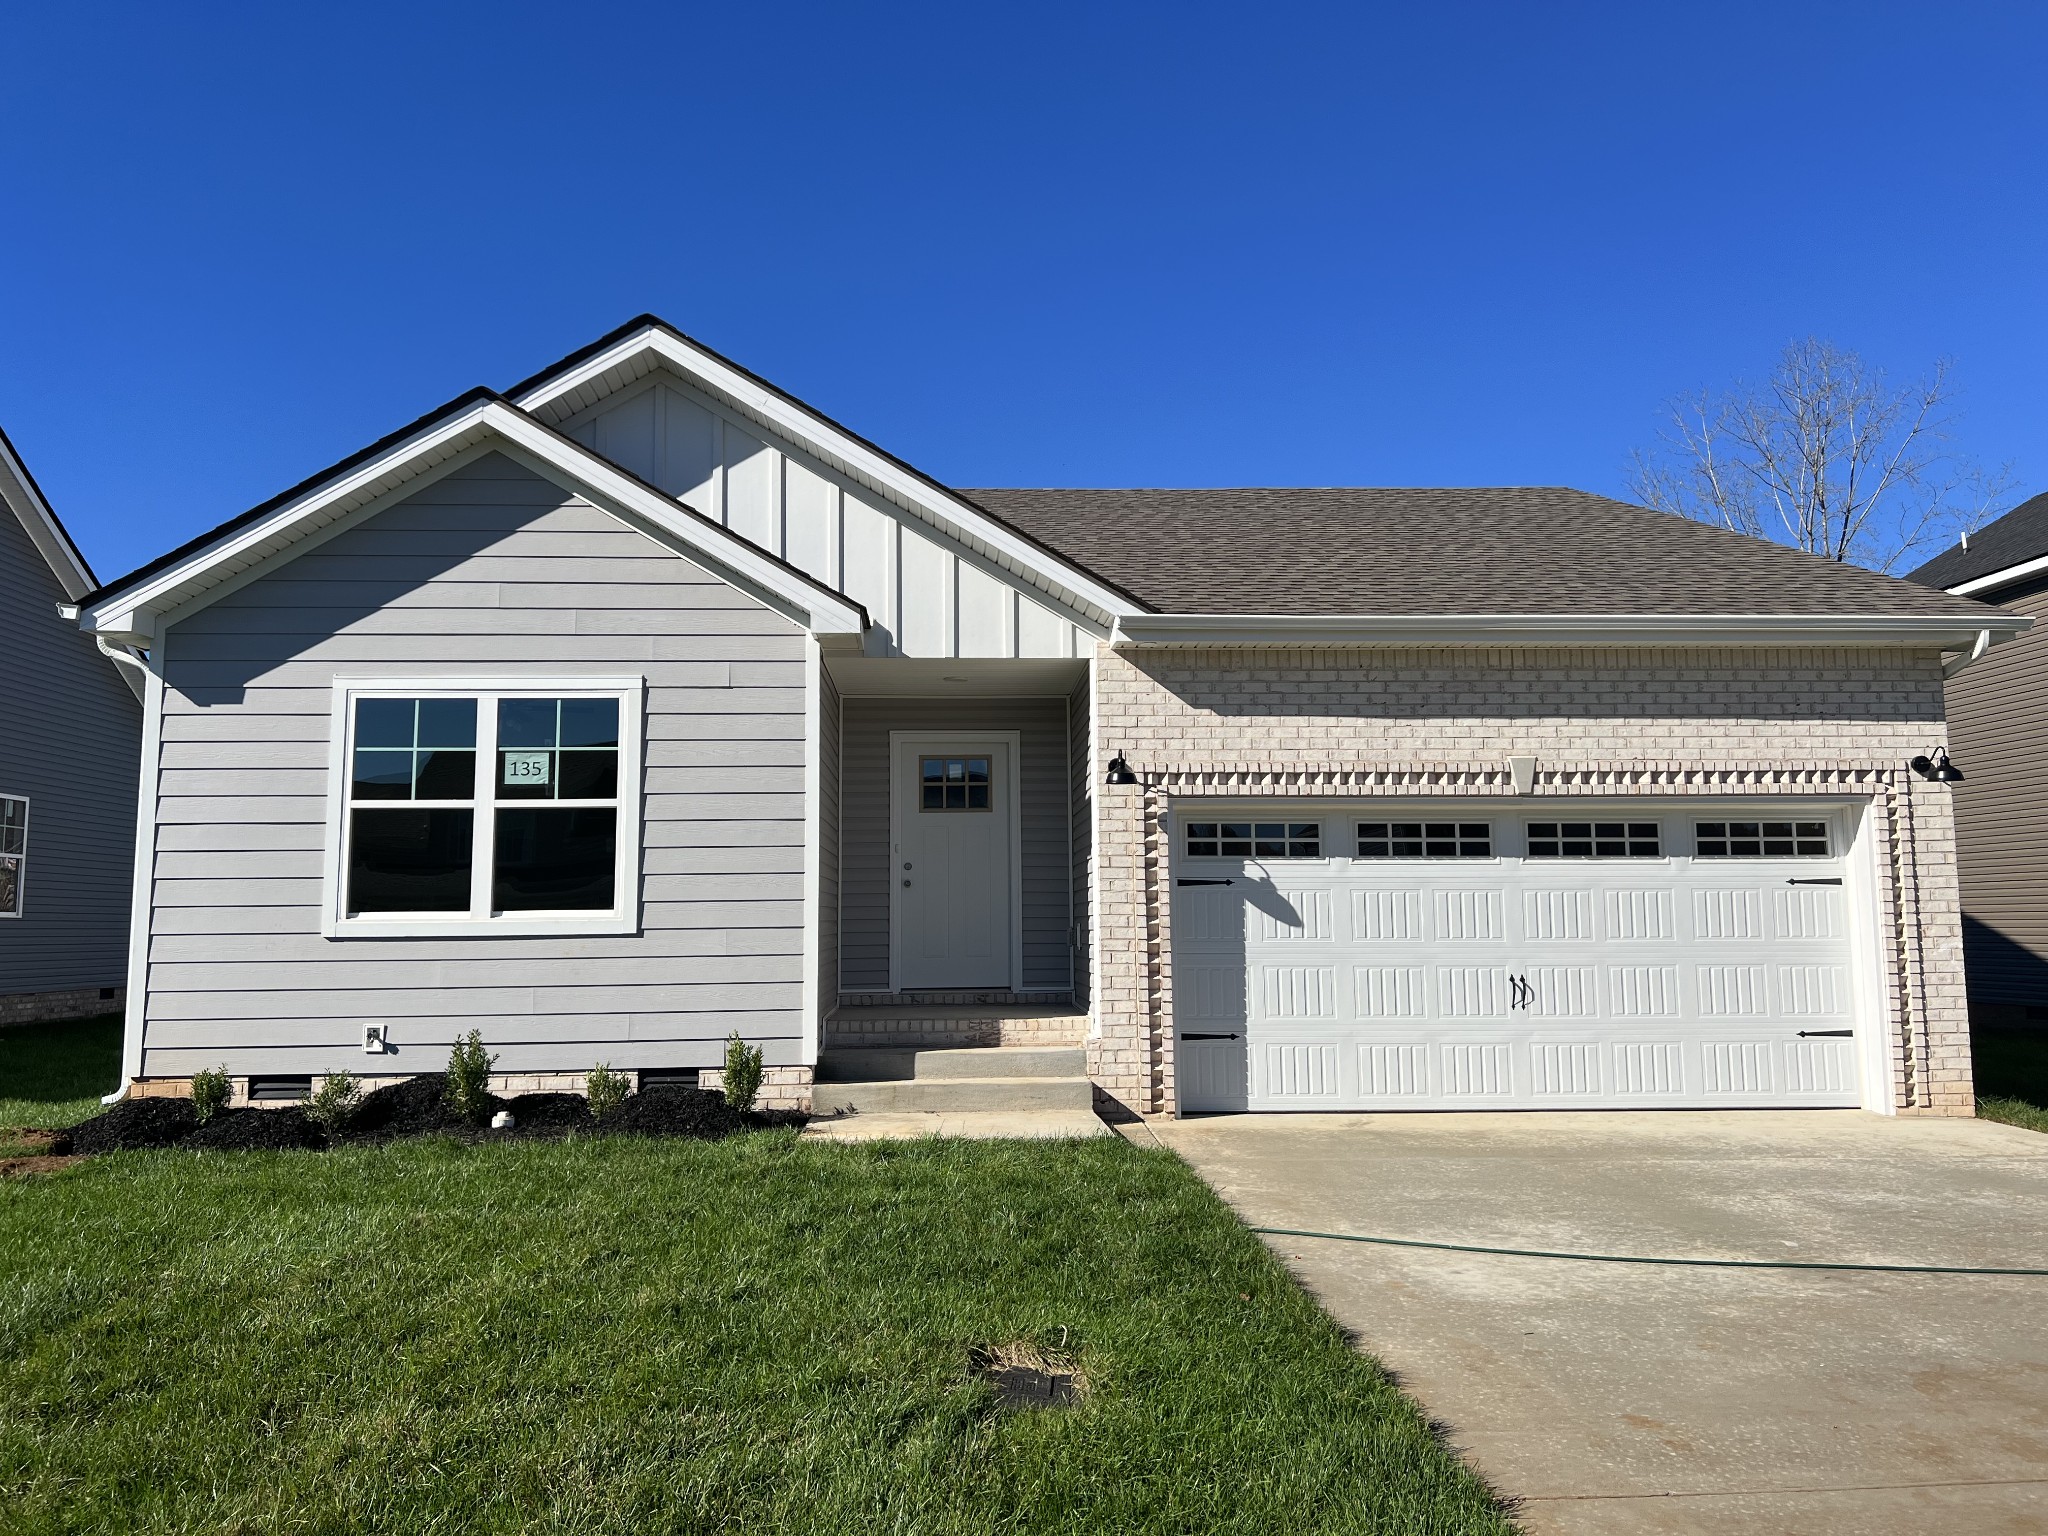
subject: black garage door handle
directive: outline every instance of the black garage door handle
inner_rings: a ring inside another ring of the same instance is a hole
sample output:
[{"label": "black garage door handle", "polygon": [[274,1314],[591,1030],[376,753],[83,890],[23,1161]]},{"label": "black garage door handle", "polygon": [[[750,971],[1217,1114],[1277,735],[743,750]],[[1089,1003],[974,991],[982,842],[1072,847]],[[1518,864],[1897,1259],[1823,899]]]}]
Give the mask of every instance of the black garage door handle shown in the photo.
[{"label": "black garage door handle", "polygon": [[1785,881],[1789,885],[1812,885],[1841,886],[1844,882],[1842,877],[1823,877],[1821,878],[1792,878]]},{"label": "black garage door handle", "polygon": [[1179,886],[1229,886],[1235,883],[1231,878],[1208,878],[1182,877],[1176,879],[1175,884]]},{"label": "black garage door handle", "polygon": [[1238,1034],[1222,1033],[1184,1033],[1179,1038],[1186,1041],[1238,1040],[1244,1037]]},{"label": "black garage door handle", "polygon": [[1848,1038],[1853,1036],[1853,1031],[1848,1028],[1838,1030],[1808,1031],[1798,1031],[1798,1038]]}]

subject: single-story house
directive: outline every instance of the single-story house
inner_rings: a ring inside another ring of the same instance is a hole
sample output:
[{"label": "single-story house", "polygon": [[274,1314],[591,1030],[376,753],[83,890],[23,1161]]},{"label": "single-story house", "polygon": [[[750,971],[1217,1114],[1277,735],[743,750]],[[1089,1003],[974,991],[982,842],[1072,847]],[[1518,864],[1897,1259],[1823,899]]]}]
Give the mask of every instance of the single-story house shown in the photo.
[{"label": "single-story house", "polygon": [[142,663],[128,653],[99,645],[59,612],[100,584],[11,442],[0,432],[0,1025],[117,1013],[128,972],[138,752],[142,723]]},{"label": "single-story house", "polygon": [[456,1036],[480,1028],[510,1086],[573,1081],[599,1060],[649,1079],[713,1070],[733,1032],[764,1050],[771,1094],[800,1103],[873,1044],[1082,1048],[1095,1095],[1135,1111],[1860,1105],[1882,1113],[1972,1111],[1951,794],[1929,767],[1944,742],[1943,676],[2028,622],[2004,610],[1570,489],[961,490],[946,486],[659,320],[643,317],[507,390],[469,393],[79,602],[85,629],[148,653],[143,819],[125,1073],[136,1091],[164,1091],[221,1062],[259,1097],[334,1068],[383,1077],[438,1067]]},{"label": "single-story house", "polygon": [[[1978,1024],[2038,1027],[2048,1020],[2048,746],[2048,630],[2037,628],[1993,652],[1947,685],[1950,750],[1965,777],[1953,786],[1970,1009]],[[1909,574],[1907,579],[2022,616],[2037,615],[2048,602],[2048,493],[2024,503]]]}]

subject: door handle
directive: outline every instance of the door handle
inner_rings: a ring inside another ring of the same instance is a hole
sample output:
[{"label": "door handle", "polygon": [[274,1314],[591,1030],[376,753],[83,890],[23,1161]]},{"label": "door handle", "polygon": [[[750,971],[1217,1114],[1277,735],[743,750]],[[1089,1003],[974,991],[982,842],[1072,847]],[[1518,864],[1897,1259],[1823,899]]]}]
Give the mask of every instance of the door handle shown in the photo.
[{"label": "door handle", "polygon": [[912,884],[911,879],[906,878],[901,882],[904,889],[905,888],[910,888]]},{"label": "door handle", "polygon": [[1511,1008],[1520,1009],[1527,1009],[1533,1000],[1533,987],[1525,976],[1517,975],[1510,978],[1511,988]]}]

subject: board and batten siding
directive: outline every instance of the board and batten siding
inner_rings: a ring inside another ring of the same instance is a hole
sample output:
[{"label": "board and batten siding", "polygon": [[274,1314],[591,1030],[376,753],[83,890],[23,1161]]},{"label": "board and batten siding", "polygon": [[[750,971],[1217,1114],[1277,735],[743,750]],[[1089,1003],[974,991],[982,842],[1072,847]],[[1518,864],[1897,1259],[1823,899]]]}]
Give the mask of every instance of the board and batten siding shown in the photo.
[{"label": "board and batten siding", "polygon": [[11,509],[0,501],[0,794],[30,800],[26,873],[21,918],[0,918],[0,997],[120,987],[126,981],[142,710],[135,694],[89,636],[56,614],[68,595]]},{"label": "board and batten siding", "polygon": [[[504,1071],[715,1066],[730,1031],[762,1044],[767,1065],[800,1065],[803,1039],[805,631],[508,457],[489,453],[173,625],[161,649],[165,692],[142,1075],[178,1077],[225,1061],[235,1073],[346,1070],[393,1075],[440,1068],[455,1037],[478,1028]],[[644,675],[647,679],[641,933],[621,936],[326,940],[320,929],[333,677],[457,676],[468,669],[482,676]],[[396,1052],[372,1059],[359,1050],[363,1022],[389,1020]]]},{"label": "board and batten siding", "polygon": [[1021,758],[1018,801],[1022,878],[1023,991],[1066,991],[1071,985],[1069,929],[1071,870],[1067,699],[1060,697],[949,700],[896,697],[847,697],[842,703],[840,992],[883,993],[890,989],[890,732],[895,731],[1018,732]]},{"label": "board and batten siding", "polygon": [[1028,589],[960,544],[785,440],[770,437],[682,379],[665,373],[566,420],[565,433],[757,545],[863,605],[888,653],[915,657],[1068,658],[1088,655],[1094,637],[1047,591]]},{"label": "board and batten siding", "polygon": [[[1953,787],[1968,987],[1972,1003],[2048,1008],[2048,754],[2048,624],[2042,624],[1991,651],[1945,685],[1950,751],[1968,778]],[[2048,614],[2048,580],[2037,580],[1993,598],[1999,608],[2029,616]]]}]

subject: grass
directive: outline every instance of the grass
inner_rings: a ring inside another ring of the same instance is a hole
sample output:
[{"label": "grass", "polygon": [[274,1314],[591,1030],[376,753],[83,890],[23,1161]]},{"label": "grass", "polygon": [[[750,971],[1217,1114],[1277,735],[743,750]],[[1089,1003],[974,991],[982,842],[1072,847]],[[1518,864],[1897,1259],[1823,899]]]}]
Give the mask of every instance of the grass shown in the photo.
[{"label": "grass", "polygon": [[111,1015],[85,1020],[30,1024],[0,1030],[0,1156],[11,1144],[8,1131],[67,1126],[101,1112],[100,1097],[120,1083],[121,1016]]},{"label": "grass", "polygon": [[2048,1032],[1980,1031],[1973,1034],[1972,1055],[1978,1097],[1976,1103],[1978,1117],[2048,1133]]},{"label": "grass", "polygon": [[[322,1154],[129,1153],[0,1186],[0,1532],[299,1532],[1266,1532],[1507,1533],[1510,1521],[1395,1388],[1179,1160],[1120,1142],[824,1145],[769,1131],[714,1144],[613,1139],[472,1146],[435,1139]],[[975,1347],[1023,1342],[1071,1356],[1090,1387],[1078,1407],[1002,1415],[967,1363]]]}]

